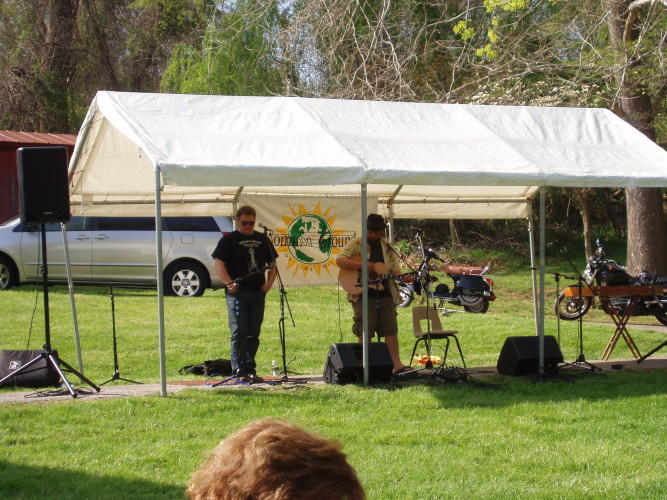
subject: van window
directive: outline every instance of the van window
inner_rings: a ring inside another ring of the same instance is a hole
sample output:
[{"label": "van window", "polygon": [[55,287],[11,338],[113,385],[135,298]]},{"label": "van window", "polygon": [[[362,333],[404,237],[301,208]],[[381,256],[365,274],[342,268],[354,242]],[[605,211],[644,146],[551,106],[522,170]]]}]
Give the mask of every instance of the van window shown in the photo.
[{"label": "van window", "polygon": [[95,231],[155,231],[155,219],[151,217],[97,217],[95,220]]},{"label": "van window", "polygon": [[[69,222],[66,223],[66,227],[68,231],[76,231],[89,230],[90,222],[90,217],[75,216],[70,218]],[[41,231],[41,226],[39,223],[35,224],[28,224],[20,223],[13,231],[22,232],[26,231],[31,232],[36,232]],[[45,223],[45,231],[50,232],[61,231],[61,223]],[[87,223],[89,227],[85,227]]]},{"label": "van window", "polygon": [[208,232],[220,232],[220,229],[215,221],[212,217],[168,217],[164,219],[167,227],[170,231]]}]

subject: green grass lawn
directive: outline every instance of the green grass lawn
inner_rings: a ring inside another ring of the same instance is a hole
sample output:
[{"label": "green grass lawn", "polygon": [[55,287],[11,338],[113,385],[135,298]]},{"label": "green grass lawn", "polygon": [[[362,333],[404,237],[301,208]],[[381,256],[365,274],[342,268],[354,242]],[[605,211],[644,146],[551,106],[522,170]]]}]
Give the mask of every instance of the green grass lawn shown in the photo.
[{"label": "green grass lawn", "polygon": [[[390,384],[373,388],[334,385],[223,390],[186,390],[175,395],[96,401],[65,397],[57,403],[0,404],[0,498],[183,498],[186,480],[202,459],[225,435],[257,417],[279,416],[329,437],[341,440],[371,499],[517,498],[665,498],[667,489],[667,372],[596,372],[567,370],[562,377],[540,381],[529,377],[496,377],[481,383]],[[350,331],[351,312],[343,294],[334,287],[288,288],[287,297],[295,325],[286,317],[287,358],[293,372],[320,375],[331,343],[355,341]],[[444,327],[457,328],[468,366],[494,366],[506,336],[535,334],[529,274],[512,274],[496,277],[497,300],[485,315],[457,314],[442,318]],[[177,374],[181,366],[230,355],[223,292],[209,292],[197,299],[165,298],[167,376],[169,380],[192,378]],[[146,382],[159,381],[156,298],[154,291],[117,289],[115,298],[119,364],[123,377]],[[111,314],[108,288],[75,288],[85,374],[99,384],[113,374]],[[5,325],[0,342],[1,349],[40,348],[44,341],[42,297],[30,286],[0,293],[0,315]],[[50,288],[52,345],[64,360],[77,367],[69,298],[66,287]],[[260,375],[269,373],[272,359],[281,359],[278,324],[280,316],[279,293],[270,292],[258,362]],[[595,310],[584,322],[584,349],[587,359],[598,359],[614,330],[607,317]],[[565,359],[573,362],[577,355],[577,322],[560,322],[560,333],[552,314],[547,314],[546,333],[558,336]],[[400,343],[405,362],[413,346],[409,308],[399,310]],[[657,330],[630,330],[642,354],[665,339]],[[611,358],[630,358],[628,347],[620,340]],[[655,319],[645,318],[643,323],[658,324]]]}]

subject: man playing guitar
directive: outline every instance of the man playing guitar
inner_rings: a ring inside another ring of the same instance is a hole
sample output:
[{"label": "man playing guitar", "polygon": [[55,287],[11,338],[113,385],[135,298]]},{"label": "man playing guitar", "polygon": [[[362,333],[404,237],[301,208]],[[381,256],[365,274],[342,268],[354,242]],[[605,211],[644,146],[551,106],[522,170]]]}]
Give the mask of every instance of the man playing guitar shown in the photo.
[{"label": "man playing guitar", "polygon": [[[379,339],[384,337],[393,363],[393,372],[396,375],[412,369],[401,361],[397,336],[398,331],[396,305],[398,300],[398,287],[395,279],[380,279],[368,288],[369,306],[368,315],[370,339],[377,333]],[[380,214],[369,214],[367,219],[368,263],[369,276],[376,275],[399,276],[401,272],[396,252],[382,234],[387,225]],[[362,266],[361,255],[361,237],[357,237],[349,242],[342,251],[336,262],[341,271],[340,280],[343,285],[344,276],[352,274],[357,282]],[[357,337],[359,342],[363,342],[363,312],[361,296],[363,288],[357,283],[352,288],[343,286],[348,292],[348,300],[352,305],[354,316],[353,332]],[[412,277],[406,276],[405,281],[410,282]]]}]

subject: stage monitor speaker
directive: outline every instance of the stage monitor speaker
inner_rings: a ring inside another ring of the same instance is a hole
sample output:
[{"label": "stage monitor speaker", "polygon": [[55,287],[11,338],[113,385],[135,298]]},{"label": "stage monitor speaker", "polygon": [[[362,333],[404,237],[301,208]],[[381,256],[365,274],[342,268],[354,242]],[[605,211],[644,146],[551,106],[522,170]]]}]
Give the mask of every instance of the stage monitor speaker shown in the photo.
[{"label": "stage monitor speaker", "polygon": [[19,196],[20,218],[23,223],[32,224],[67,222],[70,218],[68,179],[67,151],[65,147],[27,147],[17,149],[17,157]]},{"label": "stage monitor speaker", "polygon": [[[324,368],[324,382],[342,384],[363,382],[363,345],[359,343],[340,343],[331,345]],[[369,383],[382,383],[390,381],[393,368],[393,364],[386,344],[382,342],[371,342],[369,346]]]},{"label": "stage monitor speaker", "polygon": [[[539,336],[517,336],[506,338],[497,363],[497,371],[502,374],[507,375],[525,375],[531,373],[538,373],[539,367]],[[564,362],[563,357],[555,337],[548,335],[544,335],[544,366],[546,371],[556,371],[558,363]]]}]

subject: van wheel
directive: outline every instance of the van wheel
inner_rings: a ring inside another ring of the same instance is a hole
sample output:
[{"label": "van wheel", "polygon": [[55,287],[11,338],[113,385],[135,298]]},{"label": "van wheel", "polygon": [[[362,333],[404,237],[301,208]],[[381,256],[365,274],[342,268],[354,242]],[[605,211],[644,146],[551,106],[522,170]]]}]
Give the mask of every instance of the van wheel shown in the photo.
[{"label": "van wheel", "polygon": [[12,262],[9,258],[4,256],[0,256],[0,290],[7,290],[11,288],[17,284],[18,274],[15,269],[16,269]]},{"label": "van wheel", "polygon": [[199,263],[186,261],[173,263],[165,270],[165,290],[168,295],[184,297],[195,297],[203,295],[204,291],[208,286],[208,277],[206,269]]}]

